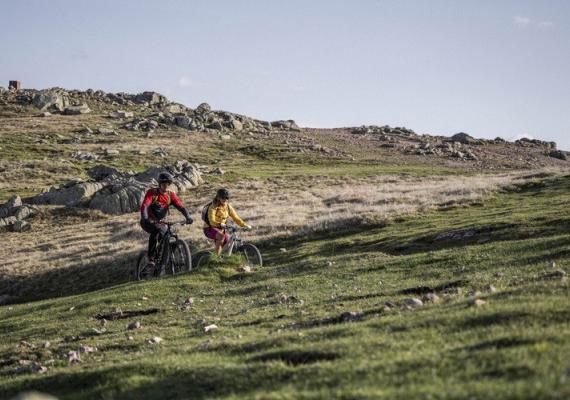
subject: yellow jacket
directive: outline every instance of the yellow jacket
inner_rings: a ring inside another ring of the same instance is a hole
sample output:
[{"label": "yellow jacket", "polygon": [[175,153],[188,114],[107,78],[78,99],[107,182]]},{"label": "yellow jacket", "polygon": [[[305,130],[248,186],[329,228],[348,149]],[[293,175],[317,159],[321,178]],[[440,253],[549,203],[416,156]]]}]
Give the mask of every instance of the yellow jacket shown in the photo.
[{"label": "yellow jacket", "polygon": [[247,226],[246,224],[237,214],[232,206],[228,203],[226,206],[220,205],[216,207],[212,204],[208,210],[208,220],[210,223],[210,227],[205,223],[204,228],[214,227],[218,227],[222,224],[226,224],[228,216],[236,223],[241,227]]}]

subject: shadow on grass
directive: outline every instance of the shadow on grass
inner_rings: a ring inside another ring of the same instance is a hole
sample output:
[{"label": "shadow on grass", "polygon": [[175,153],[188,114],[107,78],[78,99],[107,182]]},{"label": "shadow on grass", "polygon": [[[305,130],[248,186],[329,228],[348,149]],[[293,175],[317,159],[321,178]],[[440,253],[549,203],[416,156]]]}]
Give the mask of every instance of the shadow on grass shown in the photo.
[{"label": "shadow on grass", "polygon": [[[280,386],[289,384],[289,378],[296,372],[279,368],[269,369],[265,363],[251,364],[244,366],[233,366],[215,365],[201,366],[193,365],[186,368],[170,368],[147,365],[126,365],[93,371],[77,371],[48,376],[44,376],[7,385],[5,394],[8,398],[22,391],[36,390],[57,396],[62,399],[85,399],[100,398],[133,399],[173,399],[178,398],[207,399],[228,396],[245,396],[258,391],[278,391]],[[305,370],[306,379],[310,379],[310,372]],[[132,382],[138,383],[134,388]],[[129,381],[128,386],[122,383]]]},{"label": "shadow on grass", "polygon": [[133,280],[134,270],[137,258],[139,252],[131,252],[127,254],[122,254],[112,262],[77,263],[66,268],[53,269],[26,276],[0,276],[0,293],[10,295],[9,303],[16,304],[52,298],[65,297],[95,291],[124,283]]}]

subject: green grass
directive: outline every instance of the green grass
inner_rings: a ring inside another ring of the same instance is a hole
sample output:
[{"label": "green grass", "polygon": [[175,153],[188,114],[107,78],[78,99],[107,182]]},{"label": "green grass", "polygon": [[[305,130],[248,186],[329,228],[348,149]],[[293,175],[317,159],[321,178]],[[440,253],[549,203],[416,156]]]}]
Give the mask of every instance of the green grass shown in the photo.
[{"label": "green grass", "polygon": [[[237,274],[230,264],[165,279],[141,283],[130,283],[78,295],[0,308],[0,396],[6,398],[24,389],[40,390],[67,399],[257,398],[262,399],[336,398],[437,399],[490,398],[507,399],[569,398],[570,394],[570,292],[566,281],[546,278],[554,269],[547,265],[552,260],[567,271],[570,260],[570,176],[539,180],[515,187],[471,206],[456,205],[437,211],[364,226],[360,225],[260,244],[267,265],[251,274]],[[112,312],[118,307],[125,311],[142,311],[157,308],[157,312],[108,322],[104,334],[94,336],[92,329],[101,326],[95,316]],[[408,310],[403,301],[434,289],[441,298],[439,303]],[[46,374],[15,373],[18,359],[34,359],[50,368]],[[64,355],[82,344],[98,347],[98,352],[83,355],[81,365],[68,365]],[[488,302],[481,307],[469,307],[469,291],[482,290],[487,283],[496,286],[496,293],[482,291],[481,298]],[[361,319],[344,323],[340,317],[345,311],[363,311]],[[441,235],[448,232],[474,232],[462,239]],[[125,325],[138,319],[144,327],[130,332]],[[194,298],[193,306],[184,311],[181,306],[188,297]],[[215,323],[220,329],[205,334],[203,326]],[[155,335],[165,340],[156,346],[146,342]],[[23,339],[39,347],[30,349],[17,345]],[[64,336],[84,336],[82,340],[65,342]],[[397,305],[390,311],[383,310],[387,300]],[[48,339],[51,355],[39,346]]]}]

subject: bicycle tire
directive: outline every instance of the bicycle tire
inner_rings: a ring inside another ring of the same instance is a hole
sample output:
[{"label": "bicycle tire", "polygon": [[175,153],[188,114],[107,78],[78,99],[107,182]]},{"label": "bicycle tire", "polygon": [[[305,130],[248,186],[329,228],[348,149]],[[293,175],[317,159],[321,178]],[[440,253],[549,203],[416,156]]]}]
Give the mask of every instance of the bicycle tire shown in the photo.
[{"label": "bicycle tire", "polygon": [[171,244],[170,253],[170,266],[173,274],[192,270],[192,261],[190,249],[188,245],[184,240],[179,239]]},{"label": "bicycle tire", "polygon": [[261,254],[258,248],[254,245],[250,243],[244,243],[236,249],[236,253],[240,254],[250,266],[255,267],[263,267],[263,262]]},{"label": "bicycle tire", "polygon": [[210,251],[201,251],[196,254],[196,256],[194,264],[196,269],[203,267],[210,258],[213,253]]},{"label": "bicycle tire", "polygon": [[139,281],[144,279],[141,275],[141,273],[147,265],[148,263],[147,251],[142,251],[139,255],[137,259],[134,276],[135,280]]}]

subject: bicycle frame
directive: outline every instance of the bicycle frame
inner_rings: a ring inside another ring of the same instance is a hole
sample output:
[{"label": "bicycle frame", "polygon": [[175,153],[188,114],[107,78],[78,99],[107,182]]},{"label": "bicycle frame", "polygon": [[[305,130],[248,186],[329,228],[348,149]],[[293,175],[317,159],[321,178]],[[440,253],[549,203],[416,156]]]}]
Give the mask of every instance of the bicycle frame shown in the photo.
[{"label": "bicycle frame", "polygon": [[227,242],[225,251],[227,255],[232,255],[235,247],[243,241],[239,235],[239,230],[236,228],[232,226],[227,226],[226,229],[230,234],[230,238],[228,244]]}]

